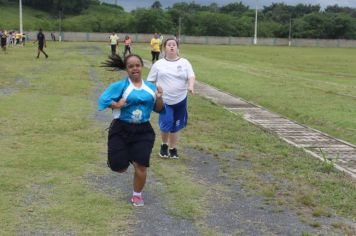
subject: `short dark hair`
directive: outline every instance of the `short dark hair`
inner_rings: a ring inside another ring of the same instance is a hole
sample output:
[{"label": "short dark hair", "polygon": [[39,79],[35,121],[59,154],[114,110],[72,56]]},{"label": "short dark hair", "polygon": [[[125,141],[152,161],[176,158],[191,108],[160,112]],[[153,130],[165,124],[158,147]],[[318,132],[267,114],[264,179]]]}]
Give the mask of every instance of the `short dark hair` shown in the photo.
[{"label": "short dark hair", "polygon": [[140,58],[142,57],[136,54],[130,54],[124,58],[124,65],[126,70],[126,68],[128,59],[132,57],[134,57],[138,58],[140,62],[142,67],[144,66],[144,63],[142,58]]},{"label": "short dark hair", "polygon": [[177,39],[174,37],[171,37],[167,38],[164,42],[163,46],[166,47],[167,42],[173,40],[176,42],[177,46],[178,47],[179,47],[179,43]]}]

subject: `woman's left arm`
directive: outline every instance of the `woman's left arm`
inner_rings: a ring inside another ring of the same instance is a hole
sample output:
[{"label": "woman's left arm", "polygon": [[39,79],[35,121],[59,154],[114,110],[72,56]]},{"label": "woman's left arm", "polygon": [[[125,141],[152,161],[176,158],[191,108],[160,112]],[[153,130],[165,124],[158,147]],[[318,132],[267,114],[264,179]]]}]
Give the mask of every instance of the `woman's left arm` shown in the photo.
[{"label": "woman's left arm", "polygon": [[188,80],[188,90],[193,96],[194,94],[194,86],[196,78],[192,66],[188,60],[186,60],[186,68]]},{"label": "woman's left arm", "polygon": [[195,92],[194,92],[195,76],[192,76],[188,77],[188,90],[193,96]]},{"label": "woman's left arm", "polygon": [[154,110],[156,112],[161,112],[164,108],[164,104],[162,98],[163,91],[161,87],[159,86],[157,86],[157,89],[155,93],[156,95],[156,100]]}]

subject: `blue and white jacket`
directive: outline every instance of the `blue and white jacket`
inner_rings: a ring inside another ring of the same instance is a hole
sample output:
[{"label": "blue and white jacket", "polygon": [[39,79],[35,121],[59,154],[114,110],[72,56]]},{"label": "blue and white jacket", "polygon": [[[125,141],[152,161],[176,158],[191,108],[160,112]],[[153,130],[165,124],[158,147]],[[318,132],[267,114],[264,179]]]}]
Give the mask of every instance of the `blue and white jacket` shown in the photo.
[{"label": "blue and white jacket", "polygon": [[155,92],[157,89],[155,85],[149,82],[143,80],[140,88],[135,87],[131,81],[128,77],[127,77],[122,80],[113,83],[103,92],[99,98],[98,103],[98,110],[101,111],[111,106],[113,101],[117,102],[123,97],[126,101],[126,105],[120,109],[113,109],[113,113],[114,119],[119,119],[126,122],[131,123],[141,123],[146,122],[150,120],[150,115],[154,108],[156,100]]}]

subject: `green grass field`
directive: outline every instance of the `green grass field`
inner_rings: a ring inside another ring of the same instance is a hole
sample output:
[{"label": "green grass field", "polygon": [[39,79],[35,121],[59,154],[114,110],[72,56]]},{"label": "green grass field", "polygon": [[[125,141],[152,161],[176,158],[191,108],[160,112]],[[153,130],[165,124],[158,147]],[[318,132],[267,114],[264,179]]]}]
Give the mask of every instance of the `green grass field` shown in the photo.
[{"label": "green grass field", "polygon": [[[241,97],[298,122],[312,127],[352,143],[356,145],[356,49],[320,48],[299,48],[277,47],[229,46],[183,45],[181,49],[182,56],[189,58],[195,69],[198,79],[225,91]],[[145,53],[141,49],[139,53]]]},{"label": "green grass field", "polygon": [[[104,61],[110,50],[105,43],[49,43],[46,49],[50,57],[35,59],[37,49],[31,42],[24,48],[17,47],[9,48],[7,55],[0,53],[0,180],[0,235],[35,234],[117,235],[132,232],[135,210],[129,204],[123,192],[114,189],[115,197],[99,190],[88,180],[88,176],[108,175],[110,171],[105,167],[106,137],[105,129],[108,125],[92,118],[96,108],[94,90],[103,87],[120,78],[118,74],[104,70],[99,65]],[[293,210],[303,222],[316,228],[325,226],[321,217],[336,217],[330,232],[352,235],[353,231],[338,217],[343,217],[354,222],[356,218],[355,206],[356,184],[351,178],[337,171],[326,169],[320,161],[289,145],[270,134],[198,96],[189,97],[189,126],[182,132],[180,150],[193,148],[206,155],[213,155],[221,168],[221,174],[233,182],[239,183],[248,194],[264,198],[267,204],[278,204],[278,210]],[[198,79],[253,101],[280,113],[354,143],[355,137],[355,97],[355,58],[350,56],[341,63],[340,59],[354,53],[341,49],[331,49],[240,47],[183,45],[182,54],[190,59],[196,72]],[[171,215],[192,221],[203,235],[218,235],[218,231],[209,227],[204,220],[212,209],[206,193],[217,186],[210,186],[198,180],[189,162],[189,156],[183,150],[181,160],[174,162],[161,160],[154,155],[150,169],[161,187],[163,202],[168,202],[167,207]],[[147,45],[134,45],[134,50],[148,59],[150,54]],[[240,166],[236,172],[234,162],[248,162],[248,167]],[[157,141],[154,153],[158,150],[159,141]],[[230,186],[221,186],[221,191]],[[157,116],[153,115],[154,125]],[[265,178],[268,174],[274,178]]]}]

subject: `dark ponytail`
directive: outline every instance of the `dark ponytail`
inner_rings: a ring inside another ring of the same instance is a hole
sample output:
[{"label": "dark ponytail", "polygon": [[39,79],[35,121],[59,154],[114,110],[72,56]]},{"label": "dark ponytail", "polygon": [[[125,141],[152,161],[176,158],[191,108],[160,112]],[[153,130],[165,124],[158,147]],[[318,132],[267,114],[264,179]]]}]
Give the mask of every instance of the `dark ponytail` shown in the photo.
[{"label": "dark ponytail", "polygon": [[112,55],[108,57],[108,59],[104,62],[103,62],[101,66],[103,67],[107,67],[110,70],[125,70],[126,68],[125,64],[121,57],[118,55]]},{"label": "dark ponytail", "polygon": [[140,61],[142,68],[144,65],[143,60],[139,55],[135,54],[130,54],[124,58],[124,60],[118,55],[112,55],[104,62],[103,62],[101,66],[109,68],[109,70],[126,70],[127,62],[129,58],[133,57],[137,57]]}]

